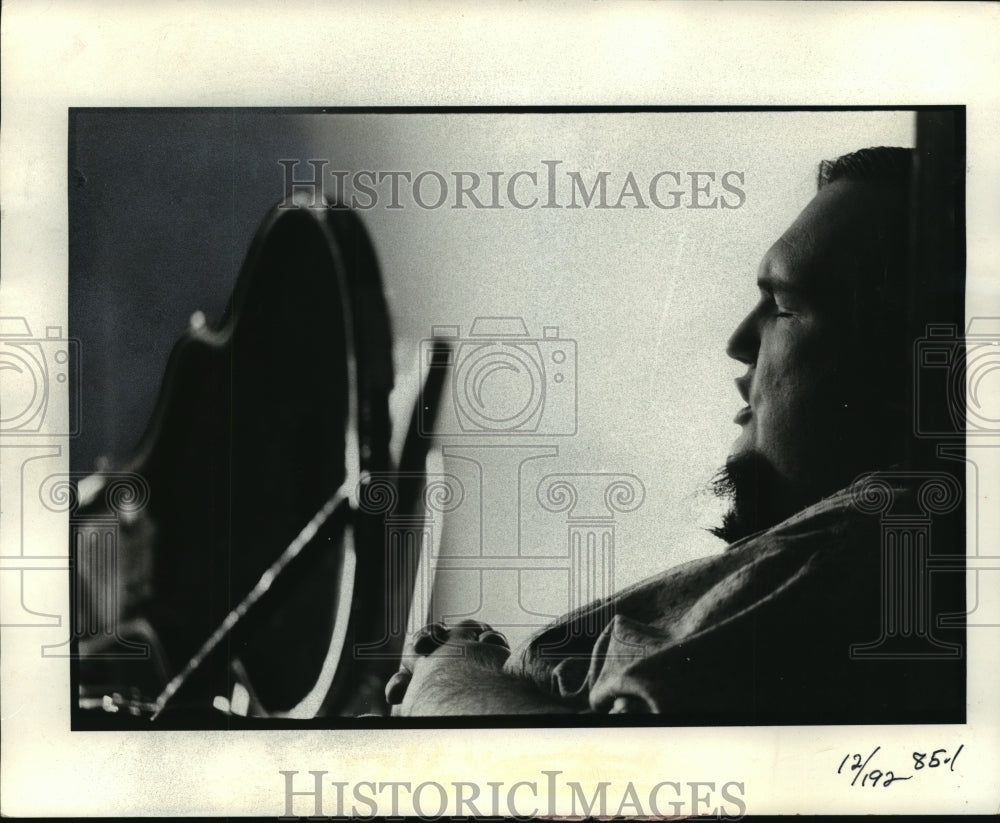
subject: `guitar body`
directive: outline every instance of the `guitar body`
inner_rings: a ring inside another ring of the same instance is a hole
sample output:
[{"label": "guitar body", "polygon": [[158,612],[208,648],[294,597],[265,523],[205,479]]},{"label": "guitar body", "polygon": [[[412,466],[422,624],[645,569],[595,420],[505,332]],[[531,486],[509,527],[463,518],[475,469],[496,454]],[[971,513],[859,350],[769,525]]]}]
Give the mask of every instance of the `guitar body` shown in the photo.
[{"label": "guitar body", "polygon": [[[81,690],[130,689],[148,700],[185,666],[337,490],[351,495],[364,475],[390,471],[388,395],[393,383],[389,319],[374,251],[360,219],[345,209],[278,208],[269,213],[254,239],[223,320],[216,330],[195,319],[171,354],[153,416],[134,455],[114,472],[141,476],[149,488],[146,507],[119,523],[114,640],[81,636],[79,643]],[[335,681],[344,689],[353,676],[348,645],[378,619],[377,591],[383,588],[381,520],[347,508],[347,504],[323,525],[257,604],[185,682],[172,703],[173,710],[209,708],[217,697],[230,698],[237,681],[251,696],[255,712],[280,715],[295,709],[315,688],[331,657],[341,658]],[[77,614],[95,612],[95,601],[111,594],[83,561],[77,567]],[[87,543],[87,523],[101,521],[106,495],[92,493],[83,499],[76,516],[78,546]],[[131,644],[153,649],[145,661],[107,653],[123,636]],[[350,614],[350,631],[344,633],[343,615]]]}]

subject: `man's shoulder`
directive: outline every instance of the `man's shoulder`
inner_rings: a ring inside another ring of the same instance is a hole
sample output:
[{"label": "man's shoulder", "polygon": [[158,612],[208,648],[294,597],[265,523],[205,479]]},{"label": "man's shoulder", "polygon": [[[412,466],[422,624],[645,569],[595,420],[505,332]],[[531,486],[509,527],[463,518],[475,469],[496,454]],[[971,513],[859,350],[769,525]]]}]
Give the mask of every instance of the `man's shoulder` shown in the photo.
[{"label": "man's shoulder", "polygon": [[[690,621],[692,613],[715,612],[724,603],[741,601],[752,593],[758,599],[793,582],[822,584],[823,569],[832,562],[848,570],[846,577],[860,576],[878,557],[879,518],[856,504],[860,488],[854,483],[768,529],[738,541],[721,552],[673,566],[566,615],[535,636],[529,646],[536,647],[563,633],[588,644],[617,616],[670,631],[671,627]],[[890,493],[901,498],[909,493],[903,485],[891,485]],[[838,587],[846,583],[844,573],[837,578]]]},{"label": "man's shoulder", "polygon": [[[734,542],[718,554],[697,559],[666,569],[621,592],[617,598],[620,603],[648,597],[663,589],[684,591],[710,588],[723,578],[740,573],[757,564],[771,565],[781,562],[794,566],[838,559],[847,562],[877,556],[883,520],[873,501],[875,475],[865,475],[849,486],[801,510],[778,524]],[[898,511],[909,511],[913,508],[914,492],[910,484],[894,480],[878,484],[879,504]]]}]

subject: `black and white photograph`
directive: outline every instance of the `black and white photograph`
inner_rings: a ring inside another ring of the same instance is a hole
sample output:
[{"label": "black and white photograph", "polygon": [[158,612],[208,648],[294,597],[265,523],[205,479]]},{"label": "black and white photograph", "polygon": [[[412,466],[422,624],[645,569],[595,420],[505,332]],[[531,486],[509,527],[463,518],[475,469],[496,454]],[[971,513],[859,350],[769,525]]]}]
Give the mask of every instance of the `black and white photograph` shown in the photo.
[{"label": "black and white photograph", "polygon": [[[324,82],[281,96],[276,63],[259,94],[245,71],[245,93],[143,93],[107,68],[123,93],[55,94],[48,182],[6,172],[2,365],[4,727],[3,785],[19,784],[11,813],[314,815],[639,816],[990,809],[995,714],[997,521],[994,513],[1000,339],[989,188],[982,120],[997,102],[985,89],[928,96],[905,84],[878,94],[699,94],[697,84],[622,98],[604,76],[588,96],[495,93],[439,94],[348,93]],[[39,795],[44,759],[93,785],[92,799]],[[636,5],[598,4],[623,32],[642,30]],[[61,31],[71,62],[107,32]],[[136,14],[137,44],[168,36],[147,12]],[[965,10],[995,37],[996,18],[974,3]],[[32,253],[62,268],[32,279]],[[842,32],[858,30],[819,3]],[[309,15],[282,18],[296,32]],[[263,16],[244,24],[263,37]],[[335,5],[343,25],[360,18]],[[392,26],[372,11],[373,31]]]},{"label": "black and white photograph", "polygon": [[963,498],[964,463],[935,446],[956,441],[964,409],[952,388],[963,318],[962,110],[330,112],[71,110],[69,335],[80,344],[79,434],[70,446],[75,635],[79,727],[244,725],[232,718],[325,719],[363,716],[634,715],[685,724],[963,721],[964,517],[948,519]]}]

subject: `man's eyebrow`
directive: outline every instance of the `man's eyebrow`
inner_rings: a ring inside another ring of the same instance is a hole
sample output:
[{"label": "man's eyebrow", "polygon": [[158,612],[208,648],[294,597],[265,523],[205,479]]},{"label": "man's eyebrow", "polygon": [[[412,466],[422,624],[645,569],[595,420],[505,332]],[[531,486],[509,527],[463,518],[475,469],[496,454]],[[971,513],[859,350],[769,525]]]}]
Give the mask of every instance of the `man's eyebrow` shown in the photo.
[{"label": "man's eyebrow", "polygon": [[771,294],[776,293],[780,293],[804,296],[808,294],[808,290],[799,285],[781,277],[775,276],[771,274],[758,276],[757,285],[761,290]]}]

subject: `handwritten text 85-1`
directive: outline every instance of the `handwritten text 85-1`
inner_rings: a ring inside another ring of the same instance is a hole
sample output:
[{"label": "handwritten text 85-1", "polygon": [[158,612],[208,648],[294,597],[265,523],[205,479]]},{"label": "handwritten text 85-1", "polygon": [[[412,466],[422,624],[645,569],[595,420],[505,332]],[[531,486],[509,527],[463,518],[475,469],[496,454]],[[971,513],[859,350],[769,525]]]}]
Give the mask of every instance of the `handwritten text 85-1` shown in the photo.
[{"label": "handwritten text 85-1", "polygon": [[[861,787],[865,785],[887,787],[896,782],[910,780],[918,773],[947,766],[949,771],[954,771],[955,763],[964,747],[963,743],[951,754],[944,747],[928,752],[913,751],[911,766],[913,773],[905,775],[897,774],[894,770],[874,767],[869,769],[869,764],[882,747],[878,746],[865,758],[861,753],[850,753],[845,756],[838,767],[837,774],[853,774],[851,786],[858,785],[859,777]],[[848,771],[844,772],[846,766]]]}]

